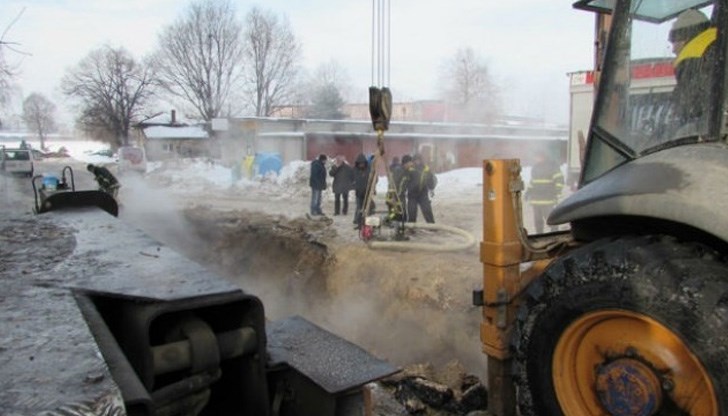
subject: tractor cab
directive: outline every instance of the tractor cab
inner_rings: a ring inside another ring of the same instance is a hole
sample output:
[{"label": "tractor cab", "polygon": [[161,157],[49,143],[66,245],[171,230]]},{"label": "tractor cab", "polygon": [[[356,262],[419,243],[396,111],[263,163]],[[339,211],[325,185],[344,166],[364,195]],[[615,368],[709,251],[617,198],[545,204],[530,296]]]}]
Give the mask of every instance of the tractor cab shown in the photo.
[{"label": "tractor cab", "polygon": [[[588,217],[648,217],[712,231],[714,227],[693,218],[685,218],[688,205],[701,204],[705,189],[685,186],[689,183],[708,182],[712,167],[724,167],[728,162],[725,144],[726,128],[726,29],[728,25],[728,2],[724,0],[676,0],[667,2],[659,0],[583,0],[574,4],[575,8],[590,10],[608,15],[611,22],[604,56],[597,56],[599,78],[595,103],[581,171],[579,190],[555,209],[548,220],[552,224],[570,223],[578,231]],[[679,198],[664,198],[666,192],[675,190]],[[727,226],[720,237],[728,237]]]},{"label": "tractor cab", "polygon": [[[612,14],[612,26],[594,113],[581,180],[583,186],[623,163],[666,148],[701,142],[718,141],[726,134],[723,120],[725,109],[725,41],[723,33],[726,27],[726,1],[689,0],[661,1],[628,0],[622,1],[586,0],[575,3],[575,7]],[[660,78],[662,82],[644,89],[642,85],[648,79]]]}]

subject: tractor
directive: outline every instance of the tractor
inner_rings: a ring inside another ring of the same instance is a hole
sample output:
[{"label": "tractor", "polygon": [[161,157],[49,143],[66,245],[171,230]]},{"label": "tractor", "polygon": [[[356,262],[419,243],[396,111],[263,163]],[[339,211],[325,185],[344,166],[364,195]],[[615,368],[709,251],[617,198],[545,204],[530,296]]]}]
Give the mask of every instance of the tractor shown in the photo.
[{"label": "tractor", "polygon": [[[479,254],[484,265],[483,290],[474,291],[473,302],[483,308],[481,338],[488,361],[489,411],[495,415],[632,415],[719,415],[728,413],[728,226],[726,219],[728,176],[728,92],[726,60],[728,48],[728,0],[579,0],[574,8],[597,12],[596,96],[577,189],[550,212],[549,225],[569,224],[569,230],[528,236],[522,220],[520,164],[518,160],[484,160],[484,235]],[[675,82],[650,89],[634,88],[644,76],[645,65],[662,65],[667,61]]]}]

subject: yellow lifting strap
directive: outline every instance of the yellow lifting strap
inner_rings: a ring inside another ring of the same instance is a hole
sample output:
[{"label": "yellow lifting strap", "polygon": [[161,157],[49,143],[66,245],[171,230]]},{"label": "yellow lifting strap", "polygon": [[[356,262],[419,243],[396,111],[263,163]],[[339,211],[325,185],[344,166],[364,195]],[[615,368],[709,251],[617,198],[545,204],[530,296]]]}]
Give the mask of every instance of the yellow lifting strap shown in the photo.
[{"label": "yellow lifting strap", "polygon": [[380,88],[373,86],[369,88],[369,96],[370,100],[369,104],[372,123],[377,135],[377,150],[374,155],[369,176],[363,209],[364,216],[369,213],[376,187],[377,170],[377,166],[380,161],[384,162],[385,169],[388,180],[388,191],[394,193],[397,206],[402,206],[397,188],[385,159],[384,132],[388,129],[391,116],[392,104],[392,97],[391,90],[386,87]]}]

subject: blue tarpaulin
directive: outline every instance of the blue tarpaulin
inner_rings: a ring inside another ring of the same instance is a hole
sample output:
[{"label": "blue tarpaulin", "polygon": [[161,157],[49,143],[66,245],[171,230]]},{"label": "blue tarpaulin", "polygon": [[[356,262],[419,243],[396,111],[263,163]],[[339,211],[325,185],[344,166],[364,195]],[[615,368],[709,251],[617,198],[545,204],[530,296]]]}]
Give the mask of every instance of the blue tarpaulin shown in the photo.
[{"label": "blue tarpaulin", "polygon": [[255,170],[257,175],[265,176],[267,173],[272,172],[279,174],[282,167],[282,159],[280,154],[271,152],[258,152],[255,156]]}]

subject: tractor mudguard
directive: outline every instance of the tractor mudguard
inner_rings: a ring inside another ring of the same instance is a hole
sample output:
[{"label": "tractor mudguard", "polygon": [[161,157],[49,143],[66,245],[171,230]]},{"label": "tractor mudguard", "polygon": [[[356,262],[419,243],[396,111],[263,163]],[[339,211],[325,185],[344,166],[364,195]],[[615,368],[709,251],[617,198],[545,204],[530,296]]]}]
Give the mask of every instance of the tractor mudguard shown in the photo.
[{"label": "tractor mudguard", "polygon": [[599,218],[622,217],[651,218],[690,226],[728,242],[728,192],[728,146],[718,143],[704,143],[673,148],[651,154],[624,164],[578,190],[557,206],[548,218],[548,223],[553,225]]}]

